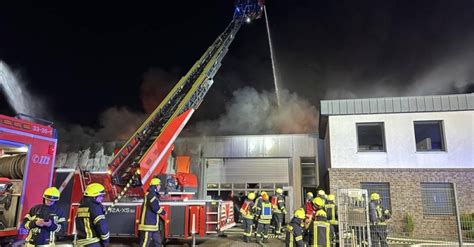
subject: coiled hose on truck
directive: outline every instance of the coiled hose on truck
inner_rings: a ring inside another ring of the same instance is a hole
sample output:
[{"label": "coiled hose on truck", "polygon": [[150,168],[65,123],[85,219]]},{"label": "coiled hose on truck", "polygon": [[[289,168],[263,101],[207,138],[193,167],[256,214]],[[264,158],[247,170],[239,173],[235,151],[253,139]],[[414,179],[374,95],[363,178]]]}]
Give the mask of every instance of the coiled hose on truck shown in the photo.
[{"label": "coiled hose on truck", "polygon": [[8,156],[0,158],[0,177],[6,177],[12,179],[22,179],[24,174],[26,159],[26,154],[22,154],[20,155]]}]

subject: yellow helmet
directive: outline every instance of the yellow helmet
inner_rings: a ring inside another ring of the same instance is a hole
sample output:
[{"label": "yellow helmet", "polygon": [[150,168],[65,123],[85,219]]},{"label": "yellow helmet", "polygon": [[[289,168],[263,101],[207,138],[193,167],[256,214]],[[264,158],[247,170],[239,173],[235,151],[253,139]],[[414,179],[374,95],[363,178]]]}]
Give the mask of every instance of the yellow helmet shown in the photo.
[{"label": "yellow helmet", "polygon": [[324,190],[318,190],[318,196],[325,196],[326,195]]},{"label": "yellow helmet", "polygon": [[276,191],[276,193],[281,195],[282,193],[283,195],[283,189],[281,188],[277,188]]},{"label": "yellow helmet", "polygon": [[313,193],[311,192],[307,192],[306,194],[306,198],[310,198],[309,199],[314,197]]},{"label": "yellow helmet", "polygon": [[150,182],[150,186],[155,186],[161,184],[161,180],[158,178],[152,178]]},{"label": "yellow helmet", "polygon": [[318,206],[320,207],[324,207],[325,203],[320,197],[315,197],[317,198],[314,198],[312,202],[313,202],[313,204]]},{"label": "yellow helmet", "polygon": [[300,208],[296,210],[295,209],[294,216],[297,218],[301,219],[305,219],[305,210],[302,208]]},{"label": "yellow helmet", "polygon": [[333,194],[329,194],[327,197],[327,200],[330,201],[334,201],[335,200],[335,196]]},{"label": "yellow helmet", "polygon": [[372,201],[376,200],[380,200],[380,195],[377,193],[372,193],[370,196],[370,200]]},{"label": "yellow helmet", "polygon": [[249,194],[248,192],[247,198],[250,200],[254,200],[255,198],[256,197],[254,192],[250,192]]},{"label": "yellow helmet", "polygon": [[47,199],[51,201],[58,201],[60,197],[60,193],[58,189],[55,187],[50,187],[46,189],[43,194],[43,198]]},{"label": "yellow helmet", "polygon": [[316,212],[316,216],[318,216],[327,217],[327,213],[323,210],[321,209]]},{"label": "yellow helmet", "polygon": [[104,186],[98,183],[92,183],[87,186],[84,193],[84,196],[89,197],[96,197],[101,195],[105,195],[105,190]]}]

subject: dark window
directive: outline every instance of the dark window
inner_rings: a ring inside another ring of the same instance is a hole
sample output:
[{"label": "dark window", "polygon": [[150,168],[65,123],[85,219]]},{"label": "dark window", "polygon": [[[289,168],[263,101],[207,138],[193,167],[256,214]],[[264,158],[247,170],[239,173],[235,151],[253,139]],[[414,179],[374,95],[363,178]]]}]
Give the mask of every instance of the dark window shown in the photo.
[{"label": "dark window", "polygon": [[362,182],[361,184],[361,188],[367,190],[369,198],[372,193],[378,193],[380,196],[382,203],[382,207],[391,210],[390,189],[389,183],[368,182]]},{"label": "dark window", "polygon": [[442,123],[441,121],[415,121],[414,123],[416,146],[417,151],[444,151],[445,149],[443,132]]},{"label": "dark window", "polygon": [[358,151],[385,151],[384,128],[383,123],[357,123],[358,147]]},{"label": "dark window", "polygon": [[454,215],[455,210],[454,193],[452,184],[448,183],[421,183],[422,201],[423,207],[423,211],[425,215]]},{"label": "dark window", "polygon": [[314,157],[301,157],[300,162],[301,160],[301,173],[302,177],[301,179],[303,188],[304,186],[309,187],[313,186],[315,187],[317,183],[316,176],[317,176],[316,169],[316,158]]}]

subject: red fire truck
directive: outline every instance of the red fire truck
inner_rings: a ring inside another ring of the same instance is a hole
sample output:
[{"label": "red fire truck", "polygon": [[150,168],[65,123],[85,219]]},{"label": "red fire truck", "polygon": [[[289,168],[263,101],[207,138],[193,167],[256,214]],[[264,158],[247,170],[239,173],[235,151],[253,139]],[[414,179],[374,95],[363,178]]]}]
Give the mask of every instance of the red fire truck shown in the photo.
[{"label": "red fire truck", "polygon": [[29,121],[28,116],[20,115],[16,118],[0,115],[0,242],[10,240],[27,233],[20,226],[22,220],[30,208],[37,204],[42,203],[42,191],[52,183],[57,140],[56,135],[56,131],[51,127],[51,123],[38,119],[32,119],[35,121]]}]

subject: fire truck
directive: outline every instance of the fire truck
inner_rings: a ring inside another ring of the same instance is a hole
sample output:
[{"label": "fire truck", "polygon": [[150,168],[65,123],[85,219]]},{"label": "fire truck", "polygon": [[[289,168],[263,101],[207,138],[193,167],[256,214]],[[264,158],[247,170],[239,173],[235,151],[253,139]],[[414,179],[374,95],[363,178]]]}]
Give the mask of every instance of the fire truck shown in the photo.
[{"label": "fire truck", "polygon": [[104,202],[107,212],[107,218],[111,236],[136,236],[143,198],[152,177],[159,177],[165,184],[160,191],[162,204],[167,213],[162,219],[163,238],[187,238],[191,236],[204,236],[208,234],[217,234],[235,225],[232,201],[194,199],[198,184],[196,175],[189,172],[190,157],[176,157],[177,174],[165,174],[168,163],[173,147],[173,143],[192,115],[199,106],[213,83],[213,78],[220,67],[222,61],[241,26],[245,23],[261,17],[264,6],[263,0],[241,0],[236,2],[233,18],[226,28],[187,73],[177,83],[159,105],[116,153],[107,166],[109,170],[102,172],[89,172],[78,169],[70,170],[59,169],[54,171],[54,165],[57,136],[51,123],[22,115],[14,118],[0,115],[0,171],[6,170],[0,174],[0,208],[0,236],[22,236],[27,232],[21,225],[21,220],[31,207],[42,202],[42,193],[45,188],[52,185],[58,187],[62,193],[58,204],[68,213],[67,226],[61,234],[68,236],[74,235],[75,231],[74,221],[78,205],[86,185],[97,182],[103,184],[107,192]]}]

